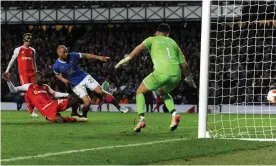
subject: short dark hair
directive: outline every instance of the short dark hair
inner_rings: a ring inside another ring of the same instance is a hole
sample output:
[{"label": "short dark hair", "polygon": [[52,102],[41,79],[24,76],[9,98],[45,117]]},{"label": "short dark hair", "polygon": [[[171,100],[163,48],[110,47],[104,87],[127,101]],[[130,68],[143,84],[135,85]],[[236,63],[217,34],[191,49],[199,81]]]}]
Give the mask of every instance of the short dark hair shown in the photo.
[{"label": "short dark hair", "polygon": [[170,31],[170,26],[169,25],[165,23],[161,23],[160,25],[159,23],[158,30],[160,32],[169,33]]},{"label": "short dark hair", "polygon": [[35,74],[36,76],[38,74],[42,76],[43,77],[44,77],[44,73],[43,73],[40,71],[36,71]]},{"label": "short dark hair", "polygon": [[24,34],[23,35],[23,39],[24,41],[28,41],[28,40],[32,39],[32,34],[30,33],[26,33]]}]

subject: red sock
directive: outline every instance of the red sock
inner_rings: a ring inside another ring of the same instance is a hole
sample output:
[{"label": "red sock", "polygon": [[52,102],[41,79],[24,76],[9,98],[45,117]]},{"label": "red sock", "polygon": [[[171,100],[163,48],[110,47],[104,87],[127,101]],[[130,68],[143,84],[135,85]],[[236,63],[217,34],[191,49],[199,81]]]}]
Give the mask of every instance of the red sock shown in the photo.
[{"label": "red sock", "polygon": [[73,123],[78,121],[74,118],[66,117],[64,117],[64,123]]}]

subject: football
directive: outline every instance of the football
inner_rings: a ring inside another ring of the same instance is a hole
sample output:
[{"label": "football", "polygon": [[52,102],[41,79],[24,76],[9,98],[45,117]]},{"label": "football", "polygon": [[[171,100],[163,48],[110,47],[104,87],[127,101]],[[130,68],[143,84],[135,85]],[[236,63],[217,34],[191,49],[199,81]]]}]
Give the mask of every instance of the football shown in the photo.
[{"label": "football", "polygon": [[270,91],[269,91],[267,96],[267,100],[271,103],[276,103],[276,90],[275,89]]}]

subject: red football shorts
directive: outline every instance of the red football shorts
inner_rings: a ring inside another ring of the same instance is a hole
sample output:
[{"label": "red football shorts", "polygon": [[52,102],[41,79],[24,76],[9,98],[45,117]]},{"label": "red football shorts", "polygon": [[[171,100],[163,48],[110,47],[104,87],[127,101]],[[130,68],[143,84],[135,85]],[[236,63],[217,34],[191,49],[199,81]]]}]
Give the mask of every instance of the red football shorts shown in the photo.
[{"label": "red football shorts", "polygon": [[102,97],[102,102],[105,103],[109,104],[111,103],[107,101],[105,97]]},{"label": "red football shorts", "polygon": [[24,73],[20,74],[19,72],[20,84],[22,85],[28,83],[34,83],[35,82],[34,79],[34,74],[36,73]]},{"label": "red football shorts", "polygon": [[69,100],[67,99],[57,99],[59,100],[54,100],[54,102],[48,107],[43,111],[43,116],[48,120],[52,122],[54,122],[55,117],[58,113],[66,110],[68,103]]}]

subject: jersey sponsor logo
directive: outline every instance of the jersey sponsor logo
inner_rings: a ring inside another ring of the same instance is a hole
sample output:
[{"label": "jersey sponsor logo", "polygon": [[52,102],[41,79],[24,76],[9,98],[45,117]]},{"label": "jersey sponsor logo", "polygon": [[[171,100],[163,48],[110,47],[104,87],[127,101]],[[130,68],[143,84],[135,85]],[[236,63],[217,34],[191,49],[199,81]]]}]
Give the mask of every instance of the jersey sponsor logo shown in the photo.
[{"label": "jersey sponsor logo", "polygon": [[73,68],[70,68],[67,72],[68,75],[70,75],[76,72],[75,71]]},{"label": "jersey sponsor logo", "polygon": [[22,55],[21,60],[33,60],[33,58],[31,57],[27,57],[23,56]]},{"label": "jersey sponsor logo", "polygon": [[47,91],[43,90],[35,90],[33,91],[34,95],[35,95],[43,93],[43,94],[47,94]]}]

